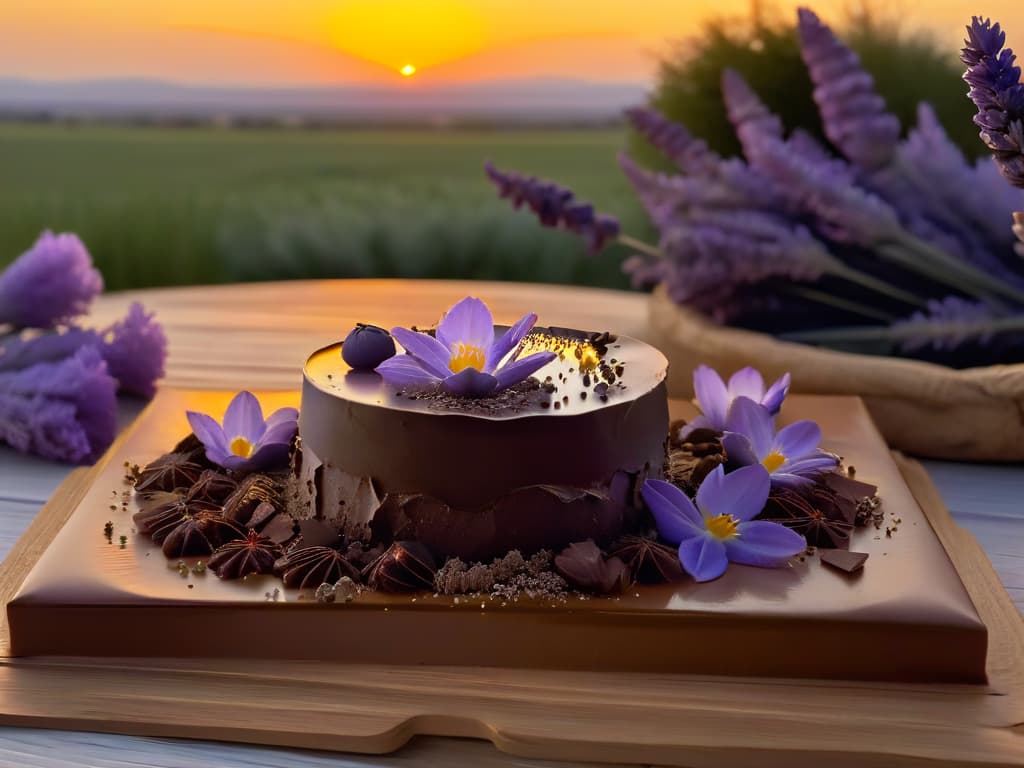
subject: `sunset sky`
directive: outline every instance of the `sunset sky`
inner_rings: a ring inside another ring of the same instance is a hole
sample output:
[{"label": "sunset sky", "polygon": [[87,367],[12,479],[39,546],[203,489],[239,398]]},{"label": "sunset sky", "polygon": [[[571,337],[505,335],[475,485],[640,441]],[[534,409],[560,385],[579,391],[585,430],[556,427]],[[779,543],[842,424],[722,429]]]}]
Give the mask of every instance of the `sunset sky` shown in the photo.
[{"label": "sunset sky", "polygon": [[[255,85],[429,83],[544,77],[639,82],[651,79],[659,56],[671,42],[692,33],[708,14],[745,14],[752,0],[288,0],[38,0],[22,2],[0,1],[0,77],[67,79],[140,77],[191,83]],[[927,26],[954,52],[971,13],[983,12],[1001,20],[1013,45],[1024,49],[1024,9],[1019,0],[930,0],[926,3],[872,3],[890,14],[902,7],[928,9],[909,13],[909,27]],[[820,0],[812,6],[827,19],[838,20],[856,0]],[[762,5],[790,17],[796,3],[763,1]],[[406,79],[400,71],[407,64],[417,71]]]}]

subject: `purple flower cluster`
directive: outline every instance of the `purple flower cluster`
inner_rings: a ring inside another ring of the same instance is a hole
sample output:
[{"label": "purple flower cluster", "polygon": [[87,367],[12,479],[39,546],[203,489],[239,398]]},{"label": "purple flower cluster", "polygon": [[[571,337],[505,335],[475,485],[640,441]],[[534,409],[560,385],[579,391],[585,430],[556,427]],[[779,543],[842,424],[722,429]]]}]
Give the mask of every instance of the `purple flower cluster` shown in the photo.
[{"label": "purple flower cluster", "polygon": [[48,232],[0,274],[0,324],[8,323],[15,330],[0,338],[0,440],[21,451],[68,463],[90,462],[99,456],[113,440],[116,426],[116,392],[152,397],[156,381],[163,376],[167,342],[161,327],[139,303],[132,304],[125,318],[98,332],[69,324],[87,311],[94,296],[102,290],[102,280],[82,242],[73,234],[52,235]]},{"label": "purple flower cluster", "polygon": [[543,227],[563,228],[577,235],[585,242],[590,253],[597,253],[621,234],[618,219],[604,214],[596,213],[592,205],[577,201],[573,192],[550,181],[500,171],[489,161],[485,166],[486,174],[496,186],[501,197],[509,199],[518,210],[524,203],[536,216]]}]

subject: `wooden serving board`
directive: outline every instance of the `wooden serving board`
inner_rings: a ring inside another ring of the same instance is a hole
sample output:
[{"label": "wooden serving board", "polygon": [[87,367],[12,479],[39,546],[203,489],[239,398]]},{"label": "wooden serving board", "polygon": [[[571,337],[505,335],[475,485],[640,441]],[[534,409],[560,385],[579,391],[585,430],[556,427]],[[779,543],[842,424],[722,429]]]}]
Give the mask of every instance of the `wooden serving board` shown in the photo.
[{"label": "wooden serving board", "polygon": [[[417,734],[487,739],[504,751],[526,757],[588,761],[690,766],[816,766],[826,759],[831,766],[1024,765],[1024,623],[974,539],[954,524],[933,485],[917,463],[895,456],[905,480],[951,558],[989,631],[988,684],[970,686],[843,682],[487,668],[412,667],[239,660],[11,658],[5,618],[0,638],[0,724],[166,736],[372,753],[392,752]],[[94,468],[75,471],[56,493],[0,569],[0,596],[6,603],[103,468],[103,460]]]}]

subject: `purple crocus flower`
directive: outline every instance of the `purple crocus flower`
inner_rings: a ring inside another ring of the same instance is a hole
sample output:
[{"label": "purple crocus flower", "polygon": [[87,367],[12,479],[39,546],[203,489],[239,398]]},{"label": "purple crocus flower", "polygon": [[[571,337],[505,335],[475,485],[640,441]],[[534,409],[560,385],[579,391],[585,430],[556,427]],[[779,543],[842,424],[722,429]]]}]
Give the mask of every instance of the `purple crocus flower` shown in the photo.
[{"label": "purple crocus flower", "polygon": [[805,539],[794,531],[778,523],[753,520],[764,508],[770,489],[769,473],[761,466],[749,466],[726,474],[721,464],[705,478],[697,492],[695,503],[675,485],[661,480],[646,480],[642,488],[642,495],[655,520],[660,537],[678,546],[679,558],[684,569],[698,582],[710,581],[722,575],[730,562],[760,567],[779,567],[807,548]]},{"label": "purple crocus flower", "polygon": [[499,190],[500,197],[509,199],[517,210],[525,203],[537,217],[542,226],[563,228],[581,237],[592,254],[599,252],[608,243],[619,237],[620,229],[618,220],[608,215],[596,213],[591,205],[577,201],[573,192],[553,182],[499,170],[492,163],[486,162],[485,167],[486,174]]},{"label": "purple crocus flower", "polygon": [[817,423],[810,420],[797,421],[776,432],[772,416],[768,408],[747,397],[737,397],[729,409],[722,441],[729,463],[747,466],[760,466],[768,471],[772,485],[797,486],[811,482],[814,477],[837,466],[839,458],[820,449],[821,431]]},{"label": "purple crocus flower", "polygon": [[755,369],[749,366],[736,371],[726,384],[716,370],[701,364],[694,372],[693,381],[696,401],[702,413],[682,428],[679,438],[684,438],[695,429],[710,429],[720,433],[726,429],[733,405],[740,398],[748,399],[762,406],[769,418],[778,413],[790,387],[790,374],[786,373],[766,388],[762,375]]},{"label": "purple crocus flower", "polygon": [[294,408],[281,408],[264,420],[259,400],[250,392],[241,390],[231,401],[220,424],[209,415],[190,411],[185,414],[195,434],[204,445],[209,460],[227,469],[237,471],[254,471],[281,465],[287,460],[291,443],[297,432],[298,411]]},{"label": "purple crocus flower", "polygon": [[55,361],[38,362],[18,369],[0,370],[0,439],[19,451],[34,454],[48,459],[72,463],[92,462],[104,452],[113,440],[116,429],[116,382],[107,372],[107,367],[95,346],[86,345]]},{"label": "purple crocus flower", "polygon": [[532,313],[523,317],[499,337],[495,337],[492,313],[480,299],[468,297],[458,302],[447,312],[438,325],[435,336],[399,327],[393,328],[390,333],[406,349],[406,354],[393,356],[375,368],[388,382],[400,386],[440,386],[454,394],[473,397],[486,396],[524,380],[557,357],[553,351],[538,352],[519,359],[505,360],[535,324],[538,317]]},{"label": "purple crocus flower", "polygon": [[86,313],[92,300],[103,288],[103,281],[83,243],[76,235],[69,233],[55,235],[46,230],[31,248],[20,256],[0,274],[0,324],[8,323],[18,327],[48,328]]}]

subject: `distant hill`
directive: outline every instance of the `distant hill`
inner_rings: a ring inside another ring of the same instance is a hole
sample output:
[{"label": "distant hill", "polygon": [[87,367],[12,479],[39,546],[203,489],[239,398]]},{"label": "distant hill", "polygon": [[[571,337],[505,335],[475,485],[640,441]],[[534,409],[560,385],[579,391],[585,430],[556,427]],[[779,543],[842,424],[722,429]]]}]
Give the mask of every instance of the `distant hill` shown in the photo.
[{"label": "distant hill", "polygon": [[617,118],[623,108],[642,101],[646,92],[643,85],[550,79],[510,80],[484,83],[436,84],[413,80],[390,87],[308,87],[264,88],[184,85],[159,80],[119,79],[60,81],[0,78],[0,114],[123,119],[256,119],[360,122],[391,121],[437,122],[498,119],[509,122],[600,122]]}]

